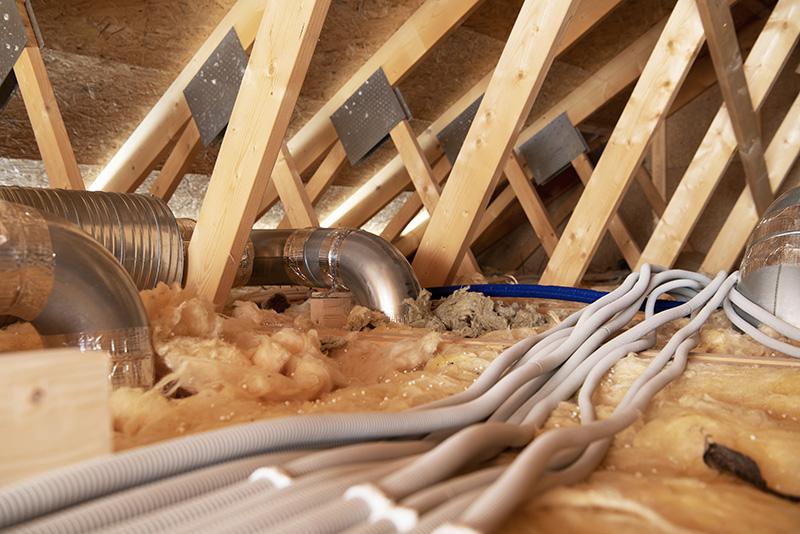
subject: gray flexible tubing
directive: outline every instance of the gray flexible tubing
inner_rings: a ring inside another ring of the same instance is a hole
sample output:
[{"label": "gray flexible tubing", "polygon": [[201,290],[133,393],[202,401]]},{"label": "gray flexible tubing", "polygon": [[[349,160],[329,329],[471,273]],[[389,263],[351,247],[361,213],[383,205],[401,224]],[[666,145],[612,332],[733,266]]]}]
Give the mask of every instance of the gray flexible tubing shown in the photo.
[{"label": "gray flexible tubing", "polygon": [[355,463],[360,463],[392,460],[426,452],[438,444],[433,440],[408,440],[406,441],[385,441],[362,443],[344,446],[303,456],[282,466],[285,471],[292,476],[298,476],[332,467]]},{"label": "gray flexible tubing", "polygon": [[222,463],[209,467],[165,479],[149,485],[137,487],[80,505],[21,524],[6,530],[4,532],[49,533],[86,531],[98,529],[184,501],[194,498],[247,479],[254,470],[265,465],[279,464],[292,459],[304,453],[294,451],[290,452],[265,454]]},{"label": "gray flexible tubing", "polygon": [[444,524],[453,522],[470,508],[485,489],[486,488],[478,488],[456,497],[435,508],[420,518],[417,525],[414,529],[410,530],[408,534],[430,534],[438,527]]},{"label": "gray flexible tubing", "polygon": [[[727,316],[735,326],[764,345],[774,350],[778,351],[795,358],[800,358],[800,348],[777,340],[769,336],[751,324],[740,316],[732,306],[730,299],[728,299],[723,303],[723,308]],[[762,321],[770,327],[769,323]]]}]

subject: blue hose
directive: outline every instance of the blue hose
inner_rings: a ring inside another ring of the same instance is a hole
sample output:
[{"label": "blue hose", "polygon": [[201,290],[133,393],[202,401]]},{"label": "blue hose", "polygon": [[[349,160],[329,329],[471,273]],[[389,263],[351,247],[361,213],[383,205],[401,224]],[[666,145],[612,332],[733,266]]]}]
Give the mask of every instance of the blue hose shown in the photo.
[{"label": "blue hose", "polygon": [[[431,294],[433,298],[444,298],[461,289],[465,288],[471,292],[478,292],[489,297],[504,298],[535,298],[585,303],[592,303],[607,294],[607,292],[571,287],[528,284],[473,284],[471,285],[439,286],[426,288]],[[657,300],[655,310],[657,312],[673,308],[683,303],[671,300]],[[644,312],[644,306],[640,309]]]}]

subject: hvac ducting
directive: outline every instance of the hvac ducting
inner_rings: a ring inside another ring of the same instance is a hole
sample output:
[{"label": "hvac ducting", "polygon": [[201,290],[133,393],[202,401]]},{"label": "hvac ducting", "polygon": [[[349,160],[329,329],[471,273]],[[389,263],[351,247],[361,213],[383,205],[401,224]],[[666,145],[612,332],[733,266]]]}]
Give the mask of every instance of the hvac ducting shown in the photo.
[{"label": "hvac ducting", "polygon": [[408,261],[396,248],[382,238],[365,231],[349,228],[324,229],[320,228],[306,228],[295,230],[253,230],[250,235],[254,248],[254,262],[249,285],[274,284],[296,284],[314,287],[350,290],[361,305],[382,312],[394,321],[403,322],[405,314],[404,303],[405,298],[416,298],[420,292],[420,285]]},{"label": "hvac ducting", "polygon": [[154,362],[147,317],[137,289],[126,272],[110,252],[76,226],[56,217],[31,208],[0,200],[0,314],[12,315],[31,322],[41,336],[44,347],[76,346],[85,351],[102,350],[108,353],[111,364],[109,375],[112,386],[151,387],[154,377]]},{"label": "hvac ducting", "polygon": [[772,314],[795,326],[800,327],[800,247],[800,187],[787,192],[774,201],[764,214],[749,238],[740,268],[741,280],[738,285],[739,292]]},{"label": "hvac ducting", "polygon": [[160,198],[149,195],[5,186],[0,188],[0,199],[32,207],[43,212],[55,215],[78,226],[109,250],[130,275],[138,289],[153,289],[159,282],[172,283],[181,281],[184,268],[184,258],[179,227],[170,209]]}]

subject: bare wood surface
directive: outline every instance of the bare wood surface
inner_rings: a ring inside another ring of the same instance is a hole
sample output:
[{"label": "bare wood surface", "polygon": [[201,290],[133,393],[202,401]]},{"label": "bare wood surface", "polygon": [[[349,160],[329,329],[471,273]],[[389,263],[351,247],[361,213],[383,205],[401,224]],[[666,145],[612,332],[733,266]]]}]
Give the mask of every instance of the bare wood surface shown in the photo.
[{"label": "bare wood surface", "polygon": [[157,196],[166,202],[169,201],[197,155],[203,146],[201,136],[194,120],[190,118],[180,135],[176,143],[158,175],[149,190],[149,194]]},{"label": "bare wood surface", "polygon": [[218,158],[188,251],[187,287],[196,291],[198,295],[212,301],[221,310],[232,285],[238,263],[232,258],[240,258],[267,184],[265,178],[274,168],[293,109],[329,5],[329,0],[318,0],[297,4],[271,0],[265,4],[264,14]]},{"label": "bare wood surface", "polygon": [[739,148],[739,153],[747,182],[759,212],[764,213],[773,199],[771,193],[761,137],[744,73],[742,56],[738,43],[732,15],[726,0],[696,0],[705,31],[708,47],[712,58],[720,89],[728,111]]},{"label": "bare wood surface", "polygon": [[265,0],[238,0],[199,49],[159,100],[101,172],[88,189],[94,190],[117,191],[133,191],[155,166],[159,158],[175,139],[191,116],[189,108],[183,95],[184,89],[231,28],[235,29],[242,45],[246,49],[251,46],[255,37],[264,8]]},{"label": "bare wood surface", "polygon": [[14,66],[14,71],[45,169],[51,187],[82,190],[85,188],[57,101],[48,77],[42,56],[23,1],[17,0],[16,4],[27,36],[27,42]]},{"label": "bare wood surface", "polygon": [[505,174],[530,223],[548,255],[552,254],[558,242],[558,238],[545,206],[531,181],[526,174],[515,153],[511,150],[505,168]]},{"label": "bare wood surface", "polygon": [[112,446],[111,414],[109,405],[108,356],[100,352],[82,352],[76,348],[61,348],[0,354],[0,426],[3,430],[3,437],[0,441],[0,484],[6,484],[51,469],[110,453]]},{"label": "bare wood surface", "polygon": [[586,189],[563,233],[555,252],[542,275],[542,283],[571,286],[579,282],[586,270],[641,161],[657,126],[667,112],[676,93],[703,43],[704,33],[694,0],[678,0],[664,30],[639,79]]},{"label": "bare wood surface", "polygon": [[272,173],[272,179],[286,212],[286,218],[292,228],[319,227],[319,221],[312,204],[307,194],[297,169],[285,144],[283,143]]},{"label": "bare wood surface", "polygon": [[465,140],[461,153],[444,188],[441,199],[413,261],[413,266],[423,286],[443,285],[452,279],[464,255],[517,136],[548,71],[578,1],[546,2],[525,1]]},{"label": "bare wood surface", "polygon": [[[745,188],[740,195],[722,227],[718,233],[700,267],[700,271],[715,274],[721,270],[732,271],[736,260],[744,249],[746,242],[759,220],[759,214],[756,209],[749,188]],[[778,130],[767,148],[765,156],[770,178],[770,183],[773,193],[777,192],[783,183],[789,171],[797,160],[800,147],[800,96],[798,96],[784,118]]]},{"label": "bare wood surface", "polygon": [[[727,107],[724,103],[719,110],[684,174],[663,215],[643,251],[640,263],[652,263],[668,267],[673,265],[729,164],[737,147],[737,143]],[[744,68],[754,109],[758,111],[789,55],[800,32],[800,24],[796,23],[800,15],[800,6],[790,0],[781,0],[775,7],[770,18],[747,59]]]}]

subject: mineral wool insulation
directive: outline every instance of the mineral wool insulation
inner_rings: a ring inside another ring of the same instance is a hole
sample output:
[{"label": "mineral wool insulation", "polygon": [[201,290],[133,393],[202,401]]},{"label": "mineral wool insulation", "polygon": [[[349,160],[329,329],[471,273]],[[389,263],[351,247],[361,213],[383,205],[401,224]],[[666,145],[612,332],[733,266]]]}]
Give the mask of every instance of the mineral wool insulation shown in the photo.
[{"label": "mineral wool insulation", "polygon": [[[465,390],[508,343],[542,332],[561,318],[558,314],[539,315],[529,306],[520,309],[530,314],[530,326],[510,328],[514,316],[501,308],[493,320],[488,298],[450,304],[475,341],[448,333],[388,323],[372,317],[357,319],[373,329],[367,334],[355,332],[334,340],[316,332],[308,317],[307,304],[292,307],[284,313],[261,309],[251,302],[235,302],[227,316],[217,315],[209,304],[176,286],[141,292],[151,321],[162,377],[153,390],[118,389],[111,398],[117,450],[222,426],[265,418],[316,412],[399,411]],[[499,530],[506,533],[540,532],[797,532],[800,521],[800,505],[763,492],[706,466],[702,457],[709,440],[751,456],[772,489],[800,496],[800,375],[796,366],[773,365],[775,354],[734,331],[723,315],[716,315],[704,326],[696,353],[744,354],[765,359],[763,365],[728,363],[723,360],[691,361],[685,373],[656,395],[638,421],[616,437],[602,465],[582,484],[554,489],[528,501]],[[649,360],[646,355],[629,354],[610,370],[593,398],[600,418],[608,416]],[[3,330],[0,342],[8,350],[36,347],[36,334],[23,325]],[[558,407],[540,431],[578,424],[578,407],[573,398]],[[422,303],[417,321],[441,329]],[[472,327],[482,321],[502,328],[480,334]],[[466,318],[465,309],[486,311],[485,319]],[[659,338],[667,339],[672,332],[659,332]],[[515,453],[509,450],[499,462]]]}]

